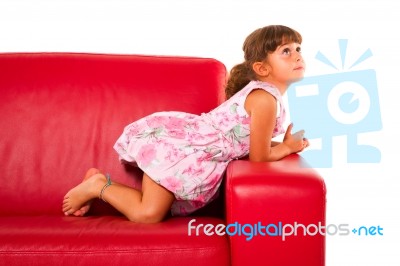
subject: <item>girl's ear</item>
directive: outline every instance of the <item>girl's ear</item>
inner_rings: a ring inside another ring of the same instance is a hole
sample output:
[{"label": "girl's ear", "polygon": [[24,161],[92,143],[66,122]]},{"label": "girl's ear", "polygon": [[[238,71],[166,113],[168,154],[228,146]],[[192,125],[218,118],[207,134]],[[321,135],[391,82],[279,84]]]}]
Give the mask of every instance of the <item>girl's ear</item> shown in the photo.
[{"label": "girl's ear", "polygon": [[269,71],[265,63],[261,62],[255,62],[252,66],[254,72],[259,76],[263,77],[267,77],[269,75]]}]

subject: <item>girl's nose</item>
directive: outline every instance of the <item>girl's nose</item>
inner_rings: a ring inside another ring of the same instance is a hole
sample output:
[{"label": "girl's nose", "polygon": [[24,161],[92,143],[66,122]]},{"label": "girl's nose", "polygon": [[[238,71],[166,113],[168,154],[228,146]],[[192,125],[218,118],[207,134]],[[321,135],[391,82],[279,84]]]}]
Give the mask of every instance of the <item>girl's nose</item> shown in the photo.
[{"label": "girl's nose", "polygon": [[297,53],[296,62],[302,61],[302,57],[300,53]]}]

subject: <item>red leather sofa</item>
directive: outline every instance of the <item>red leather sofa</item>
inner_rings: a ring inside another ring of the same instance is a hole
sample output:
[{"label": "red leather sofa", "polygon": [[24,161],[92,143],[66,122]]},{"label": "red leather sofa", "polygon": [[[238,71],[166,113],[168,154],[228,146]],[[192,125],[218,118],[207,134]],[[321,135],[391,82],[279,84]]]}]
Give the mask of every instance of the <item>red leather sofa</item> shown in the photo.
[{"label": "red leather sofa", "polygon": [[[323,230],[316,234],[316,226],[325,226],[325,187],[323,179],[312,169],[306,167],[300,155],[291,155],[278,162],[266,163],[253,163],[246,160],[237,160],[230,163],[218,199],[203,209],[187,217],[170,217],[160,224],[138,224],[130,222],[105,203],[96,199],[88,216],[82,217],[65,217],[61,211],[62,199],[66,192],[81,181],[88,167],[97,167],[112,174],[113,180],[139,188],[141,174],[138,169],[120,164],[112,147],[124,126],[138,118],[156,111],[175,110],[197,113],[207,112],[224,100],[223,89],[227,74],[224,64],[214,59],[183,57],[62,53],[2,53],[0,59],[0,265],[236,265],[325,265],[325,239]],[[310,230],[305,236],[300,224]],[[289,231],[297,226],[298,231]]]}]

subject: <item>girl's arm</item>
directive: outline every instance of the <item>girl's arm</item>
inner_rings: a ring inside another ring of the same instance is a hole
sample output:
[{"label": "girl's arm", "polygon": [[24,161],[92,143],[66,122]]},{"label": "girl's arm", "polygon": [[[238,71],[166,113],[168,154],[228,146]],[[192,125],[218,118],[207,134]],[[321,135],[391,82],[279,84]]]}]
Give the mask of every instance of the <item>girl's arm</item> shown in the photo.
[{"label": "girl's arm", "polygon": [[276,123],[277,105],[275,97],[263,90],[253,90],[248,96],[245,102],[245,108],[251,118],[250,131],[250,146],[249,157],[250,161],[256,161],[260,162],[265,161],[277,161],[290,154],[303,150],[305,146],[305,141],[301,138],[294,137],[291,133],[292,125],[289,126],[282,143],[275,143],[272,147],[272,133]]}]

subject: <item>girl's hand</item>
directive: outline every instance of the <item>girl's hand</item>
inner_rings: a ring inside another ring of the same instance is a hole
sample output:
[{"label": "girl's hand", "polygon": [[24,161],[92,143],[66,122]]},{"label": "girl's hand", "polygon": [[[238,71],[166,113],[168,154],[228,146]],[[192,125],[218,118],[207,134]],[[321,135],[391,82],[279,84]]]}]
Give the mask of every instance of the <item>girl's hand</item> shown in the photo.
[{"label": "girl's hand", "polygon": [[301,130],[293,134],[291,132],[293,127],[293,123],[291,123],[288,127],[285,134],[283,141],[283,145],[284,143],[289,149],[291,154],[292,153],[297,153],[302,151],[309,146],[309,142],[304,136],[305,131]]}]

